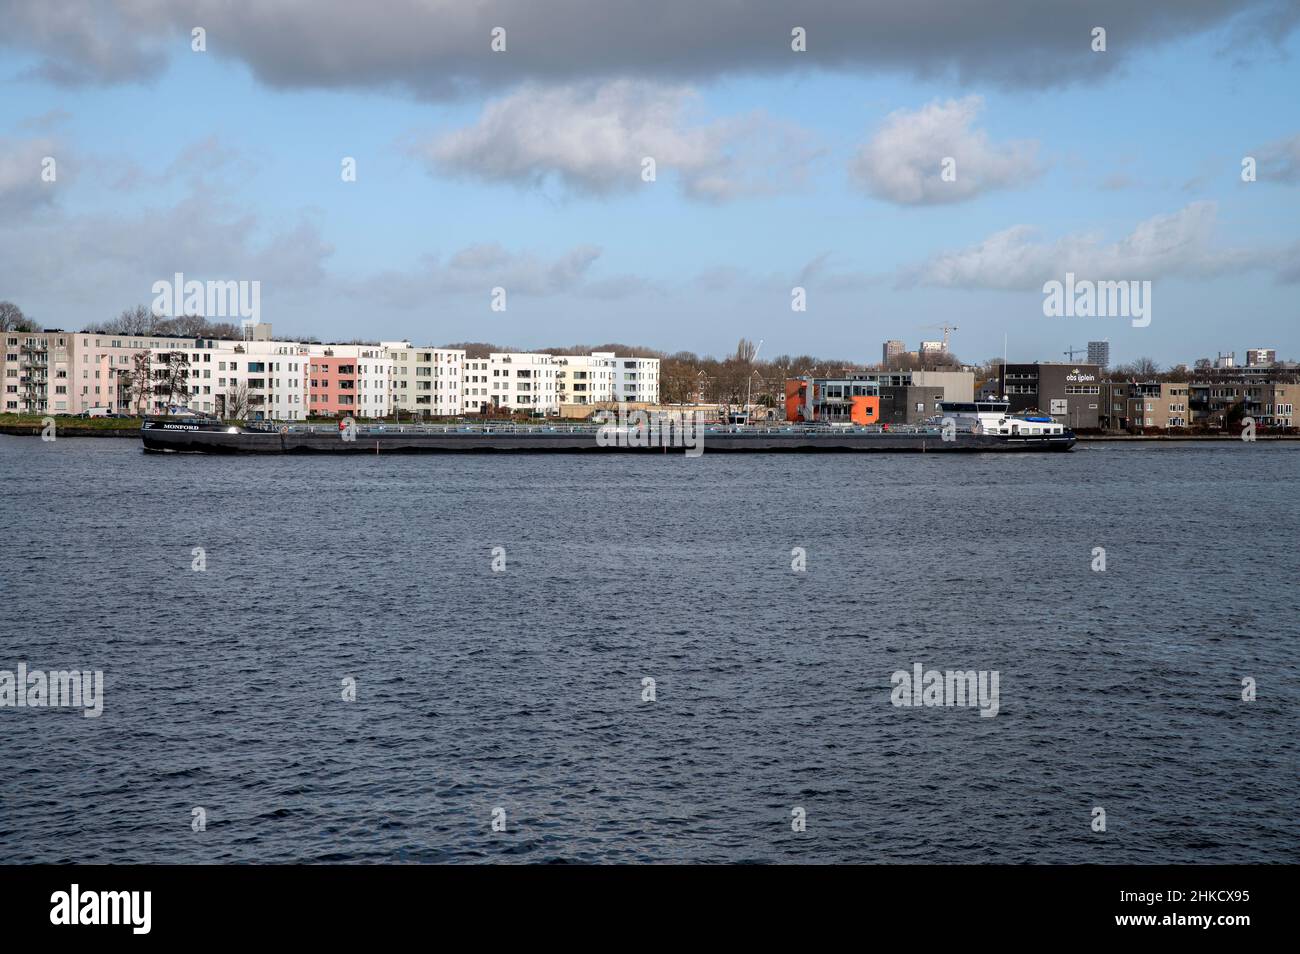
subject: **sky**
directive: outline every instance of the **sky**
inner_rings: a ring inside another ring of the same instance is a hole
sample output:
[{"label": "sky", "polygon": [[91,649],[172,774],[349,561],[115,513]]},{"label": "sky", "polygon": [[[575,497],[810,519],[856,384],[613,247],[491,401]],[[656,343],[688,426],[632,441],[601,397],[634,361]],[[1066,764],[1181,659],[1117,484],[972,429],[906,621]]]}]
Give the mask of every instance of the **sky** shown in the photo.
[{"label": "sky", "polygon": [[[217,0],[0,1],[0,295],[46,327],[77,328],[151,301],[157,280],[260,281],[262,318],[281,336],[490,342],[520,348],[613,342],[724,356],[741,337],[763,342],[760,358],[788,353],[875,362],[884,339],[938,339],[946,322],[958,357],[1065,360],[1064,350],[1106,338],[1115,364],[1148,355],[1164,366],[1262,346],[1300,360],[1300,0],[908,1],[552,0],[222,3]],[[1048,317],[1043,286],[1070,273],[1083,280],[1151,282],[1149,325],[1121,317]],[[505,310],[493,310],[493,288],[505,288]],[[791,309],[799,287],[807,310]]]}]

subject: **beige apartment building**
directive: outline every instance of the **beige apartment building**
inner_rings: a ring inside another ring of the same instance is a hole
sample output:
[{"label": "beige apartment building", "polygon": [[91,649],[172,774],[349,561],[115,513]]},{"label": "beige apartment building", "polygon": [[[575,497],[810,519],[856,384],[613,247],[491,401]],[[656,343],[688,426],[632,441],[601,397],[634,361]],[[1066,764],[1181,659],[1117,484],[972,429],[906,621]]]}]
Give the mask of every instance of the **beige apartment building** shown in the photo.
[{"label": "beige apartment building", "polygon": [[619,362],[615,354],[611,352],[594,352],[589,355],[562,355],[555,358],[556,386],[559,404],[587,405],[612,402],[615,398],[615,383]]},{"label": "beige apartment building", "polygon": [[12,332],[4,333],[3,372],[3,411],[10,413],[72,413],[74,398],[71,390],[73,386],[72,334],[60,331],[40,332]]},{"label": "beige apartment building", "polygon": [[1268,427],[1293,428],[1300,422],[1295,413],[1295,407],[1300,401],[1300,383],[1265,380],[1216,380],[1205,382],[1194,382],[1189,388],[1197,422],[1217,427],[1223,425],[1225,418],[1239,406],[1242,417],[1253,417],[1259,426]]},{"label": "beige apartment building", "polygon": [[1128,426],[1139,428],[1168,429],[1186,428],[1192,423],[1188,382],[1142,382],[1129,384],[1126,397]]},{"label": "beige apartment building", "polygon": [[1300,404],[1300,383],[1274,383],[1269,385],[1267,398],[1262,411],[1264,426],[1292,428],[1298,426],[1295,411],[1296,404]]},{"label": "beige apartment building", "polygon": [[[164,336],[133,336],[52,330],[43,332],[9,332],[4,334],[3,373],[4,389],[2,411],[9,413],[77,414],[92,409],[103,409],[110,413],[130,413],[138,403],[139,392],[132,386],[138,354],[150,354],[150,375],[158,366],[154,359],[158,353],[176,351],[189,355],[214,346],[214,341]],[[159,409],[153,398],[154,385],[148,384],[145,410],[152,411]]]}]

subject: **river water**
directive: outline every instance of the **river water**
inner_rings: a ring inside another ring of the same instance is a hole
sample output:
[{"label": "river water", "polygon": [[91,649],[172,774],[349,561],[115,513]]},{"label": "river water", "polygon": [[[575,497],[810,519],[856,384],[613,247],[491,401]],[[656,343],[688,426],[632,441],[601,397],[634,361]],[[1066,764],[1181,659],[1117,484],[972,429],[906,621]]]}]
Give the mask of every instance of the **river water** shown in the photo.
[{"label": "river water", "polygon": [[[144,455],[135,440],[0,438],[0,586],[6,610],[0,640],[0,669],[103,671],[101,716],[69,708],[1,707],[0,852],[8,862],[1172,862],[1299,862],[1297,598],[1300,444],[1081,445],[1068,455],[372,457],[255,459]],[[893,673],[935,669],[997,673],[997,707],[895,705]]]}]

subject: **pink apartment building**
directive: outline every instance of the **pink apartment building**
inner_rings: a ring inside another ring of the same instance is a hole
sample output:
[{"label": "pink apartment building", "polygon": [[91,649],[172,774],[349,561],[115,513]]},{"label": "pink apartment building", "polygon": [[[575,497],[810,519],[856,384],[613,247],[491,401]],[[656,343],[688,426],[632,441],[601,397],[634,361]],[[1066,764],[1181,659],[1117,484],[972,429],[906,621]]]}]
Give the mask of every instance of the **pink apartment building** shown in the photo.
[{"label": "pink apartment building", "polygon": [[308,414],[318,416],[358,414],[358,368],[357,359],[352,357],[324,356],[312,355],[310,359],[308,379]]}]

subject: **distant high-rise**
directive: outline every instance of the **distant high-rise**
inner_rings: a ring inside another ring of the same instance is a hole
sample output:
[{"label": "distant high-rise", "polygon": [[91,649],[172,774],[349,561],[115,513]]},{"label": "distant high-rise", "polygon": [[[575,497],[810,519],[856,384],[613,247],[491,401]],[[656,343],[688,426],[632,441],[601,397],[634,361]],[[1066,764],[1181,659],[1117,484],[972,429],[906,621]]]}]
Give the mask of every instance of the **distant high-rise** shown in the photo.
[{"label": "distant high-rise", "polygon": [[1276,363],[1276,349],[1247,349],[1246,354],[1246,363],[1247,367],[1253,367],[1270,366]]},{"label": "distant high-rise", "polygon": [[1235,352],[1224,353],[1219,352],[1215,360],[1215,368],[1224,369],[1230,369],[1236,367],[1235,358]]},{"label": "distant high-rise", "polygon": [[943,341],[923,341],[920,342],[919,354],[923,355],[930,354],[941,354],[946,351]]},{"label": "distant high-rise", "polygon": [[1087,359],[1088,363],[1097,365],[1104,370],[1109,366],[1109,345],[1108,341],[1089,341],[1087,347]]},{"label": "distant high-rise", "polygon": [[888,340],[883,343],[882,354],[882,363],[888,365],[892,358],[905,353],[906,349],[905,341],[897,340]]}]

